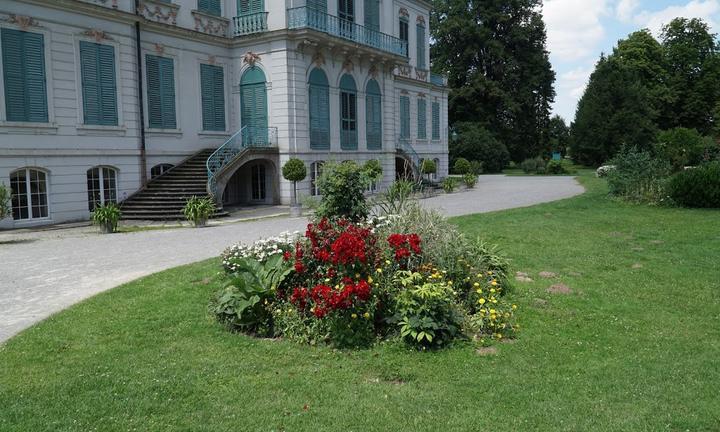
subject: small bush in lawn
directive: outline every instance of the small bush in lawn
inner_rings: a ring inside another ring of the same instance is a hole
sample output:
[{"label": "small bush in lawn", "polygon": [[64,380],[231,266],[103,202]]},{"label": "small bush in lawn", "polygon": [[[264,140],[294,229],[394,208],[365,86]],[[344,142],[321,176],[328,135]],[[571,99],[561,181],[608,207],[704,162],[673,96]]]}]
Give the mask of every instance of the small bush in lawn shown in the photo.
[{"label": "small bush in lawn", "polygon": [[668,192],[671,198],[677,203],[686,207],[709,208],[720,208],[720,161],[716,161],[700,165],[700,166],[682,171],[672,176],[668,184]]},{"label": "small bush in lawn", "polygon": [[537,160],[534,158],[529,158],[525,160],[521,163],[521,167],[523,171],[527,174],[536,173],[537,171]]},{"label": "small bush in lawn", "polygon": [[214,200],[210,197],[198,197],[194,196],[187,200],[185,207],[183,209],[183,213],[188,221],[190,221],[196,227],[200,227],[204,226],[211,215],[215,212],[216,208]]},{"label": "small bush in lawn", "polygon": [[455,162],[453,167],[454,169],[454,174],[463,175],[464,175],[471,172],[471,168],[472,168],[470,163],[467,159],[463,158],[458,158]]},{"label": "small bush in lawn", "polygon": [[477,177],[476,175],[471,173],[466,173],[468,174],[463,175],[463,181],[468,189],[473,189],[475,186],[477,182]]},{"label": "small bush in lawn", "polygon": [[322,196],[320,208],[316,211],[319,217],[336,218],[345,218],[356,221],[366,218],[369,210],[366,201],[365,194],[370,182],[364,170],[351,160],[340,163],[330,162],[324,164],[322,173],[319,179],[319,185]]},{"label": "small bush in lawn", "polygon": [[565,160],[550,160],[547,164],[545,168],[546,170],[546,174],[557,175],[571,174],[575,171],[571,167],[569,162]]},{"label": "small bush in lawn", "polygon": [[104,205],[98,206],[91,212],[91,217],[93,224],[99,226],[102,232],[107,234],[115,232],[119,221],[121,217],[121,209],[114,203],[109,203]]},{"label": "small bush in lawn", "polygon": [[443,180],[442,184],[443,190],[447,193],[453,193],[457,187],[459,182],[457,178],[453,177],[447,177]]},{"label": "small bush in lawn", "polygon": [[631,148],[624,148],[608,163],[616,167],[607,172],[608,185],[611,194],[629,201],[647,203],[663,203],[667,197],[665,186],[666,180],[670,172],[670,167],[668,162],[656,158],[647,151],[640,151],[633,147]]}]

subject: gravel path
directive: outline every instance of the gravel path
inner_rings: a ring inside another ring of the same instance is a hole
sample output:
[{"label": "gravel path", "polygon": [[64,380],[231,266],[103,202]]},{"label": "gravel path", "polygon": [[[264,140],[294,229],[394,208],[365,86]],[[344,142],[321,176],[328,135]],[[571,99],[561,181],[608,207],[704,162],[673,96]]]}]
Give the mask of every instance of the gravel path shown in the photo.
[{"label": "gravel path", "polygon": [[[82,300],[119,285],[162,270],[218,256],[224,248],[239,241],[250,242],[286,231],[304,230],[307,220],[283,217],[209,227],[202,229],[170,229],[101,236],[86,227],[46,231],[0,233],[0,343],[35,323]],[[526,206],[566,198],[582,193],[583,189],[572,177],[525,177],[481,176],[476,189],[422,200],[424,206],[437,209],[450,216],[486,212]]]}]

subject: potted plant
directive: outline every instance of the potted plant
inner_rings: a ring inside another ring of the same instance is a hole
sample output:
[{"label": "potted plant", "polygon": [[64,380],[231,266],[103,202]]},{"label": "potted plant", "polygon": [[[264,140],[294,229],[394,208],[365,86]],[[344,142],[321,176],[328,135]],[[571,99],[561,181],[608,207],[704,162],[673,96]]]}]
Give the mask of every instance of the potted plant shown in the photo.
[{"label": "potted plant", "polygon": [[301,216],[302,212],[301,206],[297,203],[297,182],[305,179],[307,175],[307,170],[305,164],[300,159],[294,158],[290,158],[285,164],[282,169],[283,177],[287,180],[293,182],[293,186],[290,209],[291,217],[297,217]]},{"label": "potted plant", "polygon": [[186,204],[183,210],[183,213],[187,219],[192,223],[194,227],[202,227],[206,226],[207,221],[211,215],[215,212],[216,208],[213,198],[209,196],[201,197],[194,196],[187,200]]},{"label": "potted plant", "polygon": [[437,173],[437,167],[434,161],[430,159],[425,159],[421,162],[420,171],[423,176],[429,176]]},{"label": "potted plant", "polygon": [[382,166],[377,159],[370,159],[363,165],[363,169],[370,183],[369,189],[371,194],[372,193],[376,192],[378,183],[383,179],[383,173]]},{"label": "potted plant", "polygon": [[110,203],[96,207],[91,214],[92,224],[99,226],[100,230],[103,234],[109,234],[116,231],[118,222],[121,216],[120,208],[114,203]]},{"label": "potted plant", "polygon": [[0,183],[0,220],[4,219],[10,215],[12,210],[10,203],[12,196],[11,192],[7,188],[4,183]]}]

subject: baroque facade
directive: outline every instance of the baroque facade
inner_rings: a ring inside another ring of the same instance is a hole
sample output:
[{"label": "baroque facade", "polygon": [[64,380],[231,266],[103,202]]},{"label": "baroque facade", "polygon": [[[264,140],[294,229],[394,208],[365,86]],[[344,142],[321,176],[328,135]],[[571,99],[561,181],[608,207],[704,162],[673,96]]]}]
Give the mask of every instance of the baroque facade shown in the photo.
[{"label": "baroque facade", "polygon": [[226,205],[289,203],[291,184],[283,180],[279,169],[289,157],[298,157],[307,164],[311,175],[298,186],[300,194],[317,195],[315,181],[324,161],[380,160],[385,174],[379,188],[389,185],[408,165],[416,167],[423,157],[437,161],[439,178],[448,174],[447,90],[444,78],[429,73],[429,3],[421,0],[3,0],[0,9],[0,182],[13,189],[13,217],[0,222],[0,227],[11,228],[86,219],[96,204],[121,202],[141,189],[148,181],[204,149],[220,149],[208,160],[209,189]]}]

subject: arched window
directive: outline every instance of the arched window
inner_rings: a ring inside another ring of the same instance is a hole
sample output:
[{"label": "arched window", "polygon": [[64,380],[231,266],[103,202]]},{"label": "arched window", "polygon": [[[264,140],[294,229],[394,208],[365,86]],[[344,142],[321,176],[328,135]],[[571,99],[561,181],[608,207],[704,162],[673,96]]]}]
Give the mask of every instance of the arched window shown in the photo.
[{"label": "arched window", "polygon": [[45,172],[34,168],[24,168],[12,172],[10,175],[10,180],[12,195],[12,212],[14,220],[27,220],[45,218],[49,217],[47,176]]},{"label": "arched window", "polygon": [[329,100],[329,85],[326,74],[320,69],[316,68],[310,73],[309,80],[309,95],[310,137],[310,145],[311,149],[318,149],[325,150],[330,149],[330,123]]},{"label": "arched window", "polygon": [[318,181],[322,173],[322,168],[325,161],[317,161],[312,163],[310,168],[311,180],[311,189],[310,191],[312,196],[317,196],[321,194]]},{"label": "arched window", "polygon": [[370,79],[366,86],[366,128],[367,150],[378,150],[382,149],[382,108],[380,87],[375,79]]},{"label": "arched window", "polygon": [[241,79],[240,87],[241,109],[241,118],[242,126],[247,128],[243,136],[243,140],[247,139],[249,143],[260,145],[269,144],[268,126],[267,89],[265,75],[261,69],[257,67],[252,67],[244,72]]},{"label": "arched window", "polygon": [[151,178],[153,179],[162,175],[166,172],[175,167],[173,166],[175,165],[164,163],[163,164],[159,164],[151,168]]},{"label": "arched window", "polygon": [[87,171],[88,208],[91,212],[97,207],[111,203],[117,203],[117,174],[115,169],[110,167],[94,167]]},{"label": "arched window", "polygon": [[344,74],[340,82],[341,132],[341,150],[357,150],[357,89],[354,78],[348,74]]}]

